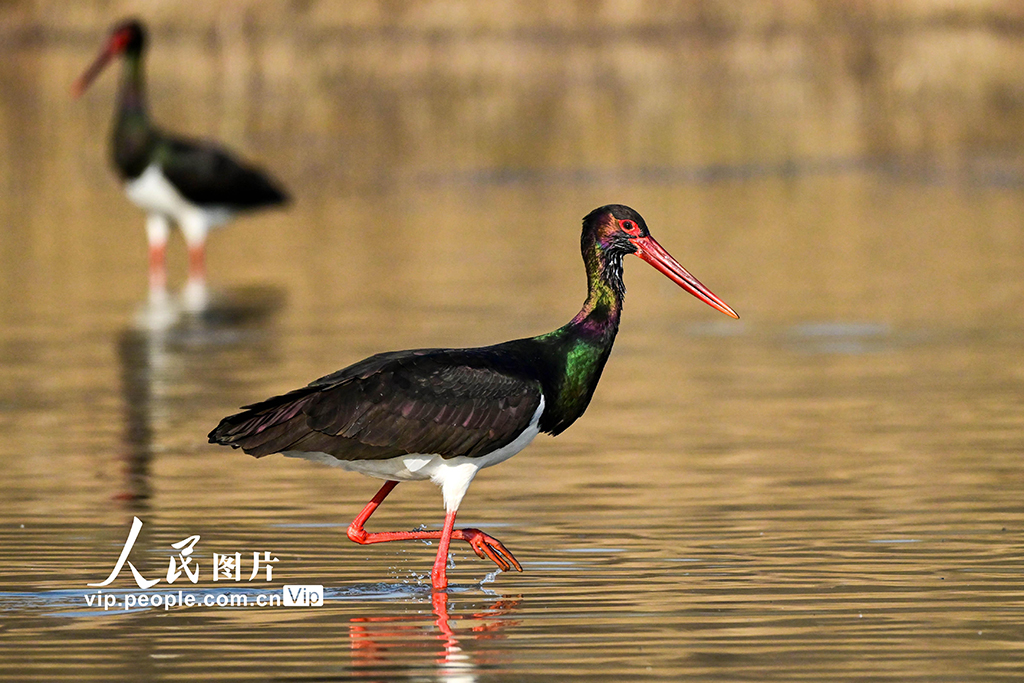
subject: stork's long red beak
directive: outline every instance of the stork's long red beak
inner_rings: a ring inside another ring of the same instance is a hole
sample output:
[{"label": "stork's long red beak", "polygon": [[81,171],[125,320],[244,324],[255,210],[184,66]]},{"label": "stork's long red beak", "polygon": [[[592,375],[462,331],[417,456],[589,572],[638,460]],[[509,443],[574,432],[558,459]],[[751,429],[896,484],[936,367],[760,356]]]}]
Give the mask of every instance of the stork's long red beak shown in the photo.
[{"label": "stork's long red beak", "polygon": [[125,40],[119,33],[111,38],[108,44],[81,76],[75,81],[72,87],[72,97],[79,98],[112,58],[124,50]]},{"label": "stork's long red beak", "polygon": [[738,319],[738,314],[681,266],[653,237],[649,236],[632,238],[631,242],[638,248],[637,255],[661,272],[674,282],[700,300],[731,317]]}]

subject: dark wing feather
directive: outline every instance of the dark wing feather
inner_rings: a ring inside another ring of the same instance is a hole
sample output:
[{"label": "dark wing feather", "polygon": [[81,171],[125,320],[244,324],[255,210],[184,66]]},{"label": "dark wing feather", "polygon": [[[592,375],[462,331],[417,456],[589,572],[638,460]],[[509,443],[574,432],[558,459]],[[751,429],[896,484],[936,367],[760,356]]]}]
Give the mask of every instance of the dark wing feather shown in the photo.
[{"label": "dark wing feather", "polygon": [[254,208],[283,203],[288,199],[284,191],[263,172],[234,158],[230,153],[210,143],[165,137],[160,143],[157,158],[166,177],[186,199],[200,206],[225,206],[237,210]]},{"label": "dark wing feather", "polygon": [[379,354],[317,381],[304,388],[248,407],[246,411],[224,419],[210,435],[211,442],[240,447],[256,457],[282,451],[324,452],[346,460],[387,458],[410,453],[438,454],[445,457],[485,455],[513,441],[528,425],[541,401],[540,383],[513,371],[495,368],[485,355],[471,351],[425,350]]}]

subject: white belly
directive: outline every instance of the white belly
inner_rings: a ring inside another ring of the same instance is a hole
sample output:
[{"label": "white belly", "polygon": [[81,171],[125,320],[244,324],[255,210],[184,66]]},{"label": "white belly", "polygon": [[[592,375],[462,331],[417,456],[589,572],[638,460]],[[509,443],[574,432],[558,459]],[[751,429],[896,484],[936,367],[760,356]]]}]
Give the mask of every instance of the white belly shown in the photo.
[{"label": "white belly", "polygon": [[297,457],[381,479],[400,481],[430,480],[441,487],[446,511],[457,509],[471,482],[480,469],[495,465],[508,459],[529,445],[539,432],[538,422],[545,406],[543,395],[539,405],[526,429],[514,440],[500,449],[479,457],[460,456],[448,458],[430,454],[410,454],[382,460],[342,460],[322,452],[285,451],[281,454],[290,457]]},{"label": "white belly", "polygon": [[126,194],[132,202],[149,213],[159,213],[170,217],[181,226],[200,220],[210,227],[223,223],[231,217],[232,213],[227,207],[199,207],[182,196],[174,186],[167,180],[158,164],[150,164],[139,177],[125,183]]}]

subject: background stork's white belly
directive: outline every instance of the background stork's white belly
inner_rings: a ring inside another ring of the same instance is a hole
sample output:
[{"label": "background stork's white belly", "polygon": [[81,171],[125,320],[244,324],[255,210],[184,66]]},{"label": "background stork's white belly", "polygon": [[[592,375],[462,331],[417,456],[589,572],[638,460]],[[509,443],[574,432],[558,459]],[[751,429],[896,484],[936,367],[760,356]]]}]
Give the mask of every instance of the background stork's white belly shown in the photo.
[{"label": "background stork's white belly", "polygon": [[486,455],[475,457],[459,456],[447,458],[431,454],[412,454],[377,460],[343,460],[322,452],[283,451],[284,456],[301,458],[377,478],[398,481],[413,481],[429,479],[441,488],[447,512],[457,509],[471,482],[480,469],[492,466],[510,458],[530,444],[539,432],[538,424],[545,403],[542,395],[539,405],[526,429],[507,445]]},{"label": "background stork's white belly", "polygon": [[126,183],[125,188],[128,198],[139,207],[150,213],[157,213],[169,216],[183,228],[186,224],[201,221],[209,228],[227,221],[233,213],[229,208],[222,206],[201,207],[187,200],[165,177],[160,166],[155,163],[149,165],[139,177]]}]

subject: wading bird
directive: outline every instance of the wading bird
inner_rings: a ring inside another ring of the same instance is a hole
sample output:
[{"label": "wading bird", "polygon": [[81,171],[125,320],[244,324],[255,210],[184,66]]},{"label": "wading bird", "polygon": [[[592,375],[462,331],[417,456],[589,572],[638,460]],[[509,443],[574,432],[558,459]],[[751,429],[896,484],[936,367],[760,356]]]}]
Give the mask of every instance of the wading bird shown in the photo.
[{"label": "wading bird", "polygon": [[[229,445],[257,457],[277,453],[316,461],[385,480],[383,486],[348,528],[348,538],[360,544],[412,539],[439,539],[439,546],[431,576],[433,590],[445,589],[450,540],[466,540],[480,558],[490,558],[502,571],[522,567],[502,542],[476,529],[454,529],[457,510],[473,478],[481,468],[498,464],[525,448],[540,431],[557,436],[583,414],[594,392],[617,333],[625,290],[622,278],[622,257],[635,253],[694,296],[733,318],[737,313],[694,278],[651,236],[643,218],[627,205],[608,205],[594,210],[583,219],[581,245],[588,278],[588,295],[580,312],[564,326],[547,334],[479,348],[408,350],[378,354],[315,381],[303,388],[246,407],[241,413],[224,418],[209,436],[211,443]],[[399,482],[429,479],[441,487],[447,516],[440,531],[366,532],[364,523]]]},{"label": "wading bird", "polygon": [[172,220],[181,229],[187,244],[189,259],[188,279],[185,290],[186,307],[199,310],[206,304],[205,271],[205,243],[209,229],[228,221],[236,212],[281,204],[288,200],[285,192],[263,172],[235,159],[230,153],[211,143],[185,139],[168,134],[151,124],[146,100],[143,55],[146,45],[146,31],[139,21],[128,20],[114,27],[103,49],[92,64],[73,85],[72,94],[78,98],[114,56],[122,55],[123,67],[112,139],[113,161],[129,199],[148,214],[146,226],[149,246],[149,279],[151,302],[166,299],[165,253]]}]

